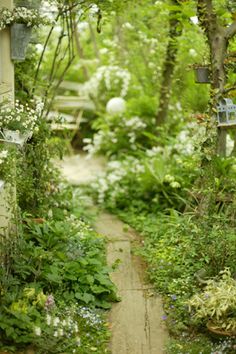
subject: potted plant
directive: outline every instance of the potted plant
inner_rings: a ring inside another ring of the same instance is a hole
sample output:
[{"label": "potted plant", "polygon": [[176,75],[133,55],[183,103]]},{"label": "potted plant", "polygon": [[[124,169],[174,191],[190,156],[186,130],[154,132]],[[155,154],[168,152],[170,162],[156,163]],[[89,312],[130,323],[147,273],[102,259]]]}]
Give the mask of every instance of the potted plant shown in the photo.
[{"label": "potted plant", "polygon": [[33,132],[37,131],[38,127],[37,126],[37,122],[42,108],[39,103],[36,107],[36,109],[32,109],[27,103],[25,106],[16,101],[15,107],[9,106],[5,104],[1,107],[0,114],[0,126],[2,133],[3,139],[6,141],[13,142],[22,145],[32,136]]},{"label": "potted plant", "polygon": [[230,270],[227,268],[220,273],[220,277],[213,279],[207,281],[207,284],[204,290],[201,294],[195,294],[188,302],[189,310],[194,310],[194,317],[197,319],[203,320],[210,331],[216,334],[225,335],[236,335],[236,280],[231,277]]},{"label": "potted plant", "polygon": [[27,7],[16,7],[12,10],[3,7],[0,11],[0,30],[4,30],[7,26],[11,26],[11,56],[12,60],[16,60],[21,61],[25,59],[25,55],[27,46],[30,40],[32,27],[36,26],[49,24],[49,20],[45,16],[41,16],[38,10],[26,8]]}]

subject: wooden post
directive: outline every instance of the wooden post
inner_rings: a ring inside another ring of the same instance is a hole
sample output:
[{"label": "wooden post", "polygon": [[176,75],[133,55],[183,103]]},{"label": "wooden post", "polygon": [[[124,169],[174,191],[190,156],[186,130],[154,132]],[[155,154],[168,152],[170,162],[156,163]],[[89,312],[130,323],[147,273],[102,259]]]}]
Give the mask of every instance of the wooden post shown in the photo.
[{"label": "wooden post", "polygon": [[[14,66],[11,60],[10,53],[10,31],[8,27],[0,32],[0,102],[7,100],[14,102]],[[0,186],[0,233],[2,234],[9,226],[11,218],[11,212],[12,206],[15,202],[15,193],[9,190],[6,184],[1,181]],[[5,7],[11,9],[13,8],[13,0],[0,0],[0,8]]]},{"label": "wooden post", "polygon": [[219,128],[218,126],[218,130],[217,147],[217,152],[219,156],[225,157],[226,155],[226,143],[227,133],[227,129]]}]

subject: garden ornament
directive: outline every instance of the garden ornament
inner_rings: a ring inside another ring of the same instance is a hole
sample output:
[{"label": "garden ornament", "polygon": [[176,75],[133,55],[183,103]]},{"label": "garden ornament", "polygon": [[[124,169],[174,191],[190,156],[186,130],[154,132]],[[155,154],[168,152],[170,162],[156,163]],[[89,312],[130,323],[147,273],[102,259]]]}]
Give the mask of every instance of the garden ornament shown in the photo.
[{"label": "garden ornament", "polygon": [[107,113],[112,114],[110,115],[115,115],[124,113],[124,112],[126,108],[126,104],[125,100],[121,97],[113,97],[115,98],[111,98],[107,103],[106,108]]}]

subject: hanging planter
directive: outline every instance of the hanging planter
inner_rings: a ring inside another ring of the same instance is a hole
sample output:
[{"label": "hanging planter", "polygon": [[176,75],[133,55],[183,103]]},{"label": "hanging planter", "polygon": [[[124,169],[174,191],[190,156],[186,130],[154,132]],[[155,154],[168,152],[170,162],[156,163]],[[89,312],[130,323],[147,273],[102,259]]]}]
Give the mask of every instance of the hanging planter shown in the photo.
[{"label": "hanging planter", "polygon": [[15,0],[15,6],[19,7],[23,7],[31,9],[36,9],[38,10],[40,6],[41,2],[41,0]]},{"label": "hanging planter", "polygon": [[30,40],[31,34],[32,29],[25,24],[21,23],[13,23],[11,27],[11,59],[17,61],[23,61],[25,60],[26,50]]},{"label": "hanging planter", "polygon": [[203,83],[207,84],[211,82],[211,72],[209,68],[209,66],[207,66],[201,65],[203,66],[198,66],[194,67],[195,75],[195,82],[198,83]]},{"label": "hanging planter", "polygon": [[32,137],[32,132],[28,132],[22,133],[21,132],[7,129],[3,129],[3,130],[2,134],[5,141],[10,142],[17,144],[21,146],[23,146],[26,141]]}]

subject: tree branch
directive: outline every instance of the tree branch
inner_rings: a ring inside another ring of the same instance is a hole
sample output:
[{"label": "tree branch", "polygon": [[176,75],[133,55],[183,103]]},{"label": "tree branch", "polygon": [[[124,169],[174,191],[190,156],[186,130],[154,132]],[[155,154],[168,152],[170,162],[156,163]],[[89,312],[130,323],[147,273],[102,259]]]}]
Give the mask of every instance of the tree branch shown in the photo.
[{"label": "tree branch", "polygon": [[226,36],[227,40],[231,39],[236,33],[236,21],[234,21],[226,30]]}]

